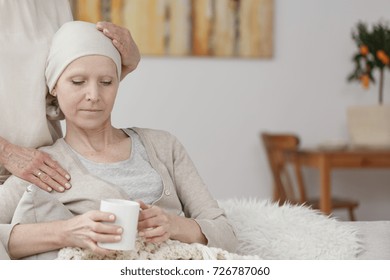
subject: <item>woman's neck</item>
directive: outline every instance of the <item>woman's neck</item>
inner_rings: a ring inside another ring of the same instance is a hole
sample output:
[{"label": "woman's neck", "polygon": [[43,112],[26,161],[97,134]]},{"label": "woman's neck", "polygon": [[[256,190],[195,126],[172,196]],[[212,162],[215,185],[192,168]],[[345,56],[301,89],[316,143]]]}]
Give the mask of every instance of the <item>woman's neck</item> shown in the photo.
[{"label": "woman's neck", "polygon": [[110,125],[97,130],[86,130],[71,126],[66,128],[66,134],[64,138],[68,145],[69,145],[77,152],[88,159],[97,162],[117,162],[129,158],[131,151],[130,138],[121,130],[113,127]]}]

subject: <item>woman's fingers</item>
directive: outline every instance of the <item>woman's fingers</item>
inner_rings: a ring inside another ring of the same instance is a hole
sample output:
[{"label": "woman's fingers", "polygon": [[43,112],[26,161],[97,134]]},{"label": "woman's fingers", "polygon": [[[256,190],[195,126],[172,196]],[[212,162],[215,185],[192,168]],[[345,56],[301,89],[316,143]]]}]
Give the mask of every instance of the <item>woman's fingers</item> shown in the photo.
[{"label": "woman's fingers", "polygon": [[105,35],[111,39],[114,39],[113,35],[117,33],[116,32],[119,27],[116,25],[110,22],[100,21],[102,22],[97,22],[96,26],[98,30],[102,31],[103,33],[107,33],[107,35]]},{"label": "woman's fingers", "polygon": [[97,245],[97,243],[91,240],[89,240],[85,242],[85,248],[87,248],[91,250],[94,254],[102,255],[103,256],[108,254],[113,251],[110,251],[112,250],[102,248]]},{"label": "woman's fingers", "polygon": [[69,180],[70,177],[64,169],[46,153],[35,149],[22,147],[11,144],[7,146],[7,150],[5,151],[6,159],[4,165],[12,174],[30,182],[47,191],[55,190],[58,191],[63,191],[71,187]]},{"label": "woman's fingers", "polygon": [[161,236],[167,233],[166,228],[165,230],[164,226],[157,226],[159,227],[151,228],[150,228],[139,233],[139,236],[146,238],[149,238]]},{"label": "woman's fingers", "polygon": [[[122,238],[123,229],[121,227],[111,223],[115,223],[115,217],[112,213],[97,211],[95,211],[91,213],[93,215],[90,217],[96,221],[93,230],[90,235],[90,237],[93,242],[89,244],[89,248],[95,253],[104,255],[110,252],[110,250],[105,249],[98,246],[97,243],[110,243],[119,242]],[[102,222],[110,222],[108,224]]]},{"label": "woman's fingers", "polygon": [[102,31],[104,35],[111,39],[114,45],[120,53],[122,61],[122,71],[121,80],[129,73],[133,71],[137,66],[140,60],[140,53],[138,47],[133,39],[129,30],[109,22],[98,22],[96,25],[98,30]]},{"label": "woman's fingers", "polygon": [[171,222],[169,218],[168,214],[159,207],[147,205],[140,203],[142,211],[140,212],[140,216],[138,224],[139,236],[144,238],[147,242],[160,243],[167,240],[171,236],[170,232]]},{"label": "woman's fingers", "polygon": [[37,186],[43,190],[50,192],[53,190],[51,187],[41,180],[36,176],[31,174],[31,175],[28,176],[26,180]]},{"label": "woman's fingers", "polygon": [[[119,26],[109,22],[98,22],[97,25],[98,30],[102,31],[104,34],[114,42],[119,43],[119,45],[124,46],[124,49],[129,52],[131,51],[130,46],[133,40],[130,33],[128,29]],[[128,62],[128,57],[125,57],[125,62]]]},{"label": "woman's fingers", "polygon": [[66,171],[55,161],[47,154],[44,153],[44,158],[42,164],[38,168],[35,175],[45,184],[49,186],[50,188],[55,190],[59,192],[63,192],[67,189],[71,188],[70,180],[70,176],[67,171]]},{"label": "woman's fingers", "polygon": [[86,212],[84,215],[88,218],[96,222],[114,222],[115,220],[115,215],[109,212],[107,212],[96,210],[93,210]]},{"label": "woman's fingers", "polygon": [[70,189],[71,185],[69,181],[70,177],[65,170],[64,170],[57,164],[53,166],[48,165],[46,161],[45,160],[45,164],[40,167],[41,174],[38,178],[57,191],[63,191],[66,189]]},{"label": "woman's fingers", "polygon": [[92,229],[95,233],[102,234],[119,235],[123,233],[123,230],[121,226],[115,225],[115,215],[111,213],[96,210],[94,211],[86,212],[90,215],[91,221],[92,219],[95,223]]},{"label": "woman's fingers", "polygon": [[[142,210],[139,215],[139,221],[142,221],[150,219],[154,217],[158,217],[162,218],[167,216],[166,212],[164,210],[157,206],[153,205],[144,205],[140,204],[140,206]],[[166,222],[166,220],[163,221]]]},{"label": "woman's fingers", "polygon": [[70,219],[66,221],[67,228],[66,233],[67,239],[66,244],[67,246],[88,248],[98,253],[107,253],[108,251],[97,246],[97,242],[110,243],[121,241],[123,230],[120,226],[115,225],[115,217],[112,213],[104,212],[96,210],[92,210]]},{"label": "woman's fingers", "polygon": [[153,243],[155,243],[159,244],[169,239],[170,237],[169,233],[165,232],[165,233],[159,236],[157,236],[145,237],[145,241]]},{"label": "woman's fingers", "polygon": [[169,220],[168,220],[167,216],[163,215],[160,215],[151,217],[148,218],[143,220],[139,220],[138,225],[138,230],[143,231],[141,230],[153,228],[163,225],[165,225],[169,224]]},{"label": "woman's fingers", "polygon": [[140,205],[140,209],[143,210],[145,210],[151,207],[151,205],[146,205],[143,201],[139,200],[136,200],[136,203],[137,201]]},{"label": "woman's fingers", "polygon": [[67,171],[61,167],[59,163],[51,158],[49,155],[45,160],[44,163],[56,173],[54,174],[58,174],[58,180],[57,180],[60,184],[65,185],[71,178]]},{"label": "woman's fingers", "polygon": [[111,243],[118,242],[120,241],[122,237],[121,234],[115,233],[116,234],[110,233],[112,234],[104,233],[99,233],[93,232],[90,237],[95,243],[99,242],[106,243]]}]

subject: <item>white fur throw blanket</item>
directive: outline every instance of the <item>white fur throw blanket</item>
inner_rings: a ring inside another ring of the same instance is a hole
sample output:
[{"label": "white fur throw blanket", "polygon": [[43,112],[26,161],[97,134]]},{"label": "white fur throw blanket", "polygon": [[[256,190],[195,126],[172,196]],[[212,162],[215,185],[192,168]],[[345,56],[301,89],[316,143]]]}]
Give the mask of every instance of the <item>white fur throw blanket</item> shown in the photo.
[{"label": "white fur throw blanket", "polygon": [[270,260],[287,259],[354,259],[364,249],[355,228],[333,218],[326,217],[319,212],[304,206],[297,206],[286,204],[282,206],[268,201],[259,201],[252,199],[232,199],[219,202],[235,229],[239,244],[236,254],[230,253],[218,248],[211,248],[198,244],[187,244],[176,241],[170,240],[160,245],[142,242],[139,238],[136,243],[136,249],[132,251],[115,251],[111,254],[103,257],[92,254],[89,250],[77,248],[63,248],[58,255],[58,259],[156,259],[163,260],[182,259],[187,260],[198,259],[266,259]]}]

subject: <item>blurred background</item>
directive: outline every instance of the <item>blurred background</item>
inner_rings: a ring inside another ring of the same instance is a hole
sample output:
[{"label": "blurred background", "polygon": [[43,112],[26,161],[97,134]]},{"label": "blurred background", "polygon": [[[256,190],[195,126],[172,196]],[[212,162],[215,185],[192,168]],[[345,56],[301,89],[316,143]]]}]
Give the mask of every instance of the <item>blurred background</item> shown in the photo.
[{"label": "blurred background", "polygon": [[[348,106],[377,104],[378,85],[372,85],[367,91],[358,83],[349,83],[346,78],[353,70],[352,56],[358,50],[350,33],[359,21],[371,23],[389,19],[390,0],[274,0],[273,5],[272,32],[272,54],[265,58],[174,56],[152,56],[144,55],[136,71],[126,77],[122,83],[113,116],[113,124],[118,127],[147,127],[171,131],[184,144],[208,187],[215,198],[252,197],[267,199],[272,198],[272,180],[264,149],[259,136],[262,131],[277,132],[292,132],[300,135],[303,147],[315,147],[324,142],[332,140],[349,141],[346,114]],[[355,214],[358,220],[390,220],[390,171],[385,169],[340,169],[332,173],[332,193],[358,200],[360,205]],[[319,194],[318,170],[304,168],[304,174],[309,194]],[[384,103],[390,104],[390,77],[385,72],[384,89]],[[346,219],[345,211],[333,213],[341,219]]]}]

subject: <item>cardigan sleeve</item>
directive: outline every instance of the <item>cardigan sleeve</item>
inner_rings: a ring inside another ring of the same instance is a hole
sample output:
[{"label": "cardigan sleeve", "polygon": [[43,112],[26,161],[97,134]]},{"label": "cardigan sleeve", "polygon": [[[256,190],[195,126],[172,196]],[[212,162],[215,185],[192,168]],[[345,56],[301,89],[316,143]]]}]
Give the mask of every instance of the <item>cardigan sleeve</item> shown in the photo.
[{"label": "cardigan sleeve", "polygon": [[11,224],[12,219],[16,208],[23,194],[28,183],[12,175],[3,185],[0,185],[0,243],[0,255],[1,259],[6,258],[5,254],[8,254],[8,244],[10,235],[15,224]]},{"label": "cardigan sleeve", "polygon": [[238,242],[233,228],[226,217],[224,210],[220,208],[216,200],[212,198],[210,193],[203,181],[199,175],[195,166],[182,144],[173,136],[172,156],[173,160],[173,178],[178,196],[181,202],[186,217],[193,218],[199,225],[202,232],[208,240],[208,246],[221,248],[231,252],[235,252]]}]

